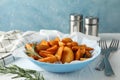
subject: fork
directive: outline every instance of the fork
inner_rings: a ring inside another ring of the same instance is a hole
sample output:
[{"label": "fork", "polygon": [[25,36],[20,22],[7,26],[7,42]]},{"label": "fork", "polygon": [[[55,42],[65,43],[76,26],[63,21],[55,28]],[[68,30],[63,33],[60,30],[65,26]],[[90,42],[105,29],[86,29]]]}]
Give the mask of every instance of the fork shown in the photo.
[{"label": "fork", "polygon": [[[101,54],[104,55],[106,53],[107,45],[105,40],[101,40],[99,41],[99,45],[101,48]],[[95,69],[99,71],[103,70],[105,65],[104,64],[104,59],[103,61],[104,57],[103,56],[101,61],[100,61]]]},{"label": "fork", "polygon": [[119,40],[112,40],[112,41],[108,50],[108,52],[109,53],[105,54],[104,62],[105,66],[105,75],[108,76],[114,75],[114,73],[111,66],[109,61],[108,58],[111,52],[116,51],[118,48],[119,44]]},{"label": "fork", "polygon": [[[97,67],[95,67],[97,68],[95,69],[100,71],[104,69],[105,67],[105,75],[109,76],[114,75],[114,73],[110,64],[108,60],[108,58],[111,52],[116,51],[118,49],[119,41],[120,40],[112,40],[110,45],[108,49],[107,46],[106,42],[105,40],[103,44],[103,41],[100,41],[99,43],[101,47],[101,51],[102,55],[104,53],[105,55],[102,61],[102,63],[101,61]],[[102,53],[102,52],[103,52],[103,53]]]},{"label": "fork", "polygon": [[[106,41],[100,40],[99,42],[99,46],[101,46],[101,54],[107,53],[106,56],[108,58],[110,54],[110,52],[113,52],[117,50],[119,45],[119,40],[112,40],[110,44],[109,49],[107,51],[107,46]],[[97,70],[101,71],[102,70],[105,68],[104,61],[103,59],[97,66],[96,69]]]}]

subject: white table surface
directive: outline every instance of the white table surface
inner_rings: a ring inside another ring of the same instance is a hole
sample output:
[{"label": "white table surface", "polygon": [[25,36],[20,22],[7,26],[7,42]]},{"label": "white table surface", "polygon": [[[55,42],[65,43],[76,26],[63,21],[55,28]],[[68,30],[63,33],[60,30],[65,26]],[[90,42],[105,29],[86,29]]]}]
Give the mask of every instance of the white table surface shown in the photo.
[{"label": "white table surface", "polygon": [[[13,62],[12,63],[24,68],[38,70],[38,71],[42,71],[42,73],[45,78],[45,80],[119,80],[120,78],[120,46],[119,48],[116,52],[111,54],[109,58],[109,60],[115,73],[115,75],[113,76],[108,77],[104,75],[104,71],[97,71],[96,72],[95,67],[97,63],[100,59],[100,56],[98,56],[98,58],[91,63],[87,65],[87,66],[82,69],[78,71],[67,73],[56,73],[48,72],[44,70],[36,65],[35,65],[27,59],[21,58]],[[109,46],[110,41],[114,38],[115,39],[120,39],[120,33],[102,33],[104,34],[99,34],[99,35],[102,39],[106,39]],[[22,79],[11,79],[11,76],[15,76],[10,74],[3,75],[5,74],[0,74],[0,80],[24,80]]]}]

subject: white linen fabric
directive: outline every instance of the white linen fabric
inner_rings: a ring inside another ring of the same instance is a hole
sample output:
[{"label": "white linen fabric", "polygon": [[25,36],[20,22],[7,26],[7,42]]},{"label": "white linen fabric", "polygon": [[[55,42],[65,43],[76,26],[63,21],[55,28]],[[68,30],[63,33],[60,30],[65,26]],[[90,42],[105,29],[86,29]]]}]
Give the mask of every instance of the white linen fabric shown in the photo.
[{"label": "white linen fabric", "polygon": [[0,62],[4,62],[2,63],[5,64],[5,61],[9,60],[5,58],[7,58],[11,56],[13,55],[11,54],[15,49],[19,48],[24,45],[25,45],[26,42],[30,42],[35,39],[38,39],[35,37],[39,35],[39,32],[32,31],[22,32],[18,30],[12,30],[14,31],[2,32],[1,30],[0,35]]}]

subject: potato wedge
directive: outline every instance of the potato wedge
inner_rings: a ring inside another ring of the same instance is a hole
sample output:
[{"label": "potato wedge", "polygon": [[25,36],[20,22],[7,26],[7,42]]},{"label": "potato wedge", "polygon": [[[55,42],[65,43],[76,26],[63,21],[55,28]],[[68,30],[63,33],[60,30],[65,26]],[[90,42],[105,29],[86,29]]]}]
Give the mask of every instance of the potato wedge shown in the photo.
[{"label": "potato wedge", "polygon": [[67,43],[66,44],[67,47],[72,48],[72,42],[69,42]]},{"label": "potato wedge", "polygon": [[86,51],[85,47],[81,46],[83,47],[80,47],[80,51],[81,53],[80,58],[83,58]]},{"label": "potato wedge", "polygon": [[79,48],[79,46],[73,46],[72,49],[73,51],[77,51]]},{"label": "potato wedge", "polygon": [[80,58],[80,61],[83,61],[88,59],[90,58]]},{"label": "potato wedge", "polygon": [[39,56],[41,52],[42,53],[54,55],[55,53],[56,52],[45,51],[47,50],[43,50],[39,51]]},{"label": "potato wedge", "polygon": [[88,51],[86,51],[85,54],[85,58],[89,58],[93,55]]},{"label": "potato wedge", "polygon": [[59,36],[58,38],[57,36],[54,40],[59,42],[60,40]]},{"label": "potato wedge", "polygon": [[70,38],[63,38],[62,41],[64,43],[72,42],[73,40]]},{"label": "potato wedge", "polygon": [[44,58],[45,57],[50,57],[54,55],[50,52],[46,51],[41,51],[40,50],[39,55]]},{"label": "potato wedge", "polygon": [[59,46],[66,46],[64,45],[66,44],[61,41],[58,42]]},{"label": "potato wedge", "polygon": [[59,61],[61,60],[64,47],[65,46],[60,46],[57,51],[55,55]]},{"label": "potato wedge", "polygon": [[50,46],[56,45],[60,45],[57,43],[60,41],[59,37],[54,38],[56,39],[51,40],[48,42]]},{"label": "potato wedge", "polygon": [[94,50],[94,48],[88,47],[86,47],[86,50],[89,51]]},{"label": "potato wedge", "polygon": [[43,62],[53,63],[57,62],[57,60],[56,56],[49,56],[51,57],[47,57],[39,59],[38,60],[38,61]]},{"label": "potato wedge", "polygon": [[50,46],[58,45],[58,41],[52,40],[51,40],[48,42]]},{"label": "potato wedge", "polygon": [[45,40],[42,40],[38,45],[37,43],[36,49],[39,53],[40,50],[45,50],[49,48],[51,46],[47,43],[49,42]]},{"label": "potato wedge", "polygon": [[47,49],[46,51],[53,52],[53,54],[55,54],[58,48],[58,46],[57,45],[53,45],[53,46]]},{"label": "potato wedge", "polygon": [[63,50],[62,59],[61,60],[63,64],[65,63],[69,63],[74,60],[74,54],[72,50],[70,48],[65,46]]},{"label": "potato wedge", "polygon": [[75,60],[79,60],[81,56],[81,54],[80,47],[75,54]]},{"label": "potato wedge", "polygon": [[78,46],[78,43],[74,41],[72,43],[71,41],[72,47],[74,46]]}]

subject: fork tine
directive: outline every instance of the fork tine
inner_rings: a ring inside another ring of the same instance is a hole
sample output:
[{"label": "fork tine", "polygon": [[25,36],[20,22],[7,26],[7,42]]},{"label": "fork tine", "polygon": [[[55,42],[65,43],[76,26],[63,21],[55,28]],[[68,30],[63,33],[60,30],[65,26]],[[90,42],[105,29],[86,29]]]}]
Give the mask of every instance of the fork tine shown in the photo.
[{"label": "fork tine", "polygon": [[116,40],[116,49],[118,49],[119,44],[119,40]]},{"label": "fork tine", "polygon": [[112,40],[112,41],[109,48],[111,48],[109,49],[113,51],[118,49],[119,44],[119,40]]},{"label": "fork tine", "polygon": [[99,40],[99,45],[101,48],[102,44],[102,40]]},{"label": "fork tine", "polygon": [[109,48],[113,48],[112,47],[114,44],[114,40],[112,40],[110,44]]},{"label": "fork tine", "polygon": [[107,48],[107,44],[105,40],[104,41],[104,46],[106,50]]},{"label": "fork tine", "polygon": [[105,40],[101,40],[101,48],[106,49],[107,47],[106,41]]},{"label": "fork tine", "polygon": [[101,48],[101,53],[103,56],[105,49],[107,49],[107,45],[106,40],[101,40],[99,41],[99,45]]}]

